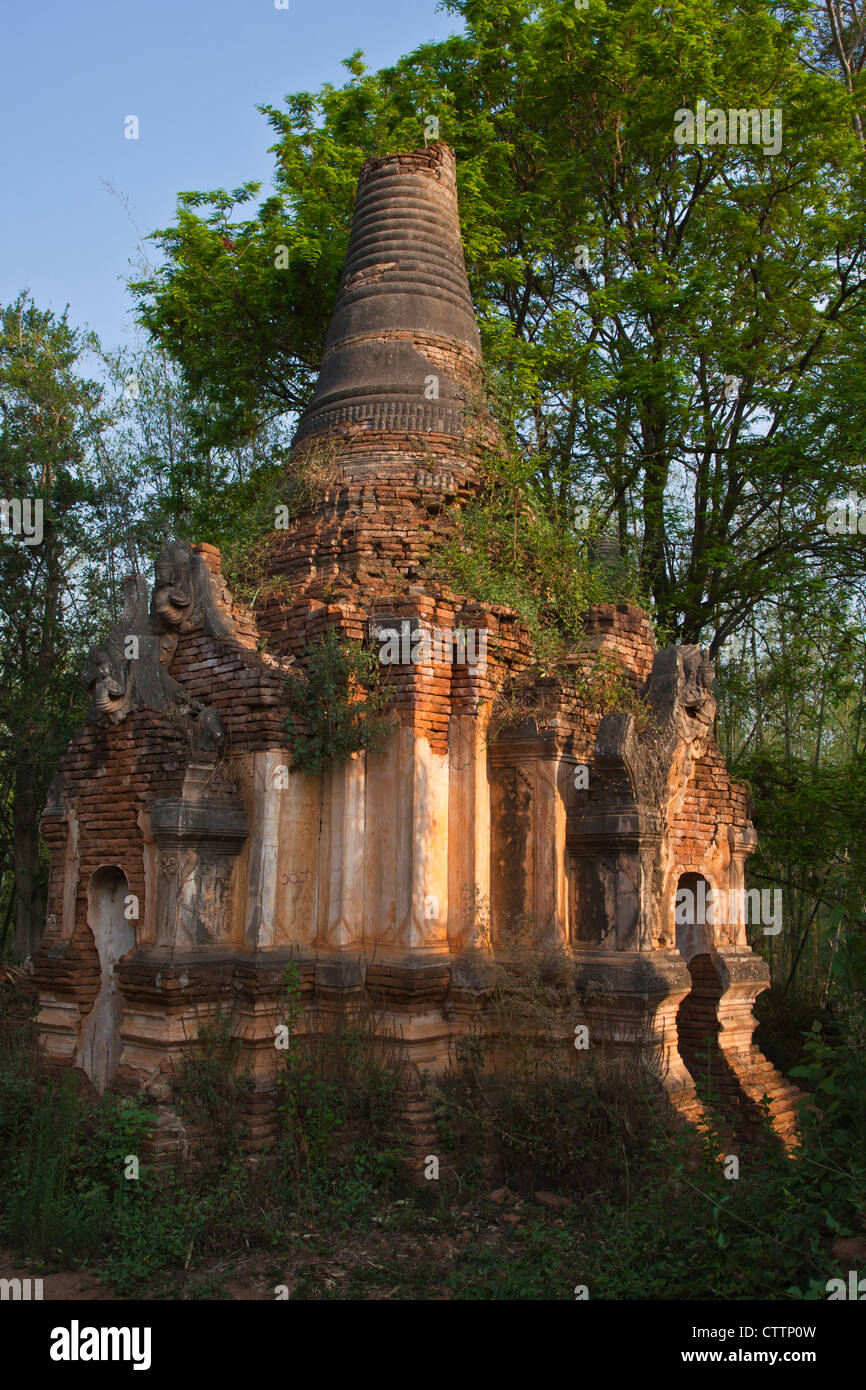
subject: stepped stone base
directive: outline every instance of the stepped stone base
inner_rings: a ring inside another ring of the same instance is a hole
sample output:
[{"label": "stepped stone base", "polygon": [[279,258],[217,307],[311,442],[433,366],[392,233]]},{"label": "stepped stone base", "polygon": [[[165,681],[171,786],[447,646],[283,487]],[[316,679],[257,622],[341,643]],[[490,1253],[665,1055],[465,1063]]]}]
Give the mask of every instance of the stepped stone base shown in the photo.
[{"label": "stepped stone base", "polygon": [[797,1108],[805,1098],[803,1092],[776,1070],[751,1041],[752,1018],[748,1034],[724,1026],[723,983],[718,969],[709,954],[699,954],[688,963],[693,986],[680,1005],[677,1017],[679,1052],[699,1095],[709,1095],[733,1121],[738,1132],[752,1137],[760,1131],[764,1120],[764,1097],[769,1102],[768,1117],[775,1132],[789,1145],[797,1142]]}]

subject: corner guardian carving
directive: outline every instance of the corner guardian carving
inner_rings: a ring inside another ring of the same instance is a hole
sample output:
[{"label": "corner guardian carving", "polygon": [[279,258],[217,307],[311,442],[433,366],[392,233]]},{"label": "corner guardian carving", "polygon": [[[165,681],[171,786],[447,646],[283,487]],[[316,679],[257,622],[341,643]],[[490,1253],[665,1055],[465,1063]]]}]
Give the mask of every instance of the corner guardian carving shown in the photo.
[{"label": "corner guardian carving", "polygon": [[214,751],[223,745],[226,736],[218,711],[191,697],[168,672],[180,634],[200,628],[211,635],[223,635],[231,630],[231,621],[220,609],[224,594],[211,588],[213,581],[200,558],[183,543],[172,541],[161,552],[155,564],[155,580],[149,615],[147,586],[143,576],[128,576],[124,581],[124,609],[120,622],[89,652],[81,677],[91,699],[87,719],[101,725],[119,725],[140,708],[172,713],[186,723],[189,740],[194,749]]}]

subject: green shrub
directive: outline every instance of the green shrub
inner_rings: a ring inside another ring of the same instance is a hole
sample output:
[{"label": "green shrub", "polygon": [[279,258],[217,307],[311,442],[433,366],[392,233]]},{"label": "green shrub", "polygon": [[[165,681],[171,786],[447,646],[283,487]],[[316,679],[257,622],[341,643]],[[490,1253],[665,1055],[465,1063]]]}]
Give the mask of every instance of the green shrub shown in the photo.
[{"label": "green shrub", "polygon": [[286,685],[286,696],[289,712],[285,726],[295,767],[317,774],[328,760],[342,760],[361,750],[375,751],[382,747],[392,724],[384,713],[388,703],[387,693],[381,687],[381,670],[376,651],[357,642],[343,642],[333,629],[307,647],[303,670],[289,676]]},{"label": "green shrub", "polygon": [[196,1043],[185,1052],[175,1077],[174,1092],[182,1116],[190,1127],[194,1160],[208,1168],[222,1169],[241,1153],[244,1130],[242,1099],[254,1087],[251,1078],[239,1069],[240,1041],[235,1032],[235,1020],[232,1011],[225,1011],[200,1027]]},{"label": "green shrub", "polygon": [[127,1155],[140,1153],[151,1117],[136,1100],[111,1096],[83,1099],[71,1073],[57,1081],[18,1087],[12,1123],[4,1123],[0,1156],[2,1229],[8,1241],[28,1252],[43,1257],[80,1259],[98,1251],[110,1232],[114,1205],[131,1184],[124,1176]]},{"label": "green shrub", "polygon": [[[376,1193],[383,1196],[392,1191],[402,1175],[405,1138],[399,1109],[404,1091],[402,1047],[366,1005],[339,1011],[334,1017],[308,1019],[304,1032],[293,1031],[288,1049],[281,1053],[281,1069],[277,1078],[280,1125],[279,1151],[282,1183],[291,1203],[309,1217],[325,1212],[340,1222],[366,1215]],[[296,1024],[296,981],[288,981],[288,1013]]]},{"label": "green shrub", "polygon": [[485,603],[504,605],[516,611],[529,629],[538,661],[551,665],[581,638],[586,611],[593,603],[644,599],[637,571],[628,556],[614,562],[599,559],[598,543],[602,528],[601,515],[591,515],[587,527],[575,529],[573,517],[555,508],[537,491],[535,462],[504,453],[486,458],[486,478],[478,499],[450,511],[448,532],[429,555],[434,572],[457,591]]}]

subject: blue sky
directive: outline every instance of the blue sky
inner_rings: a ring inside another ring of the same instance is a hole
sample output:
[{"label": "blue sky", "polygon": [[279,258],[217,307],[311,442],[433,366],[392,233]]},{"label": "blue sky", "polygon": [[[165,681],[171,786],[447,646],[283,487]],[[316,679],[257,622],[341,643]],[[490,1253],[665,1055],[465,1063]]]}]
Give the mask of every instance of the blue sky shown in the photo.
[{"label": "blue sky", "polygon": [[[94,327],[107,347],[118,347],[134,335],[125,280],[136,257],[136,232],[122,203],[103,187],[107,180],[126,198],[142,233],[170,224],[179,190],[233,187],[249,179],[269,183],[273,132],[255,108],[258,103],[280,104],[285,93],[348,79],[340,60],[360,47],[370,68],[388,64],[420,44],[457,31],[460,18],[436,10],[436,0],[289,0],[288,10],[277,10],[273,0],[30,0],[21,0],[4,14],[4,77],[0,89],[0,170],[5,201],[0,232],[0,302],[5,304],[28,286],[39,305],[61,311],[68,302],[72,323]],[[139,140],[125,139],[124,120],[129,114],[139,117]]]}]

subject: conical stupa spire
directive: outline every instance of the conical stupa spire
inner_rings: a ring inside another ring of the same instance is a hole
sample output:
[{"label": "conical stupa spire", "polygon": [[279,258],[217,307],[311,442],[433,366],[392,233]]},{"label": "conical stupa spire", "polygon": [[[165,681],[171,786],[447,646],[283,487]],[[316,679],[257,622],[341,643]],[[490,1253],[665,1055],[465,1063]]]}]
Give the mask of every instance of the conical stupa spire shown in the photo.
[{"label": "conical stupa spire", "polygon": [[424,150],[369,160],[360,174],[349,248],[313,401],[299,423],[295,442],[343,426],[369,431],[461,434],[467,390],[480,363],[480,342],[465,271],[456,195],[455,156],[448,147],[438,143]]}]

